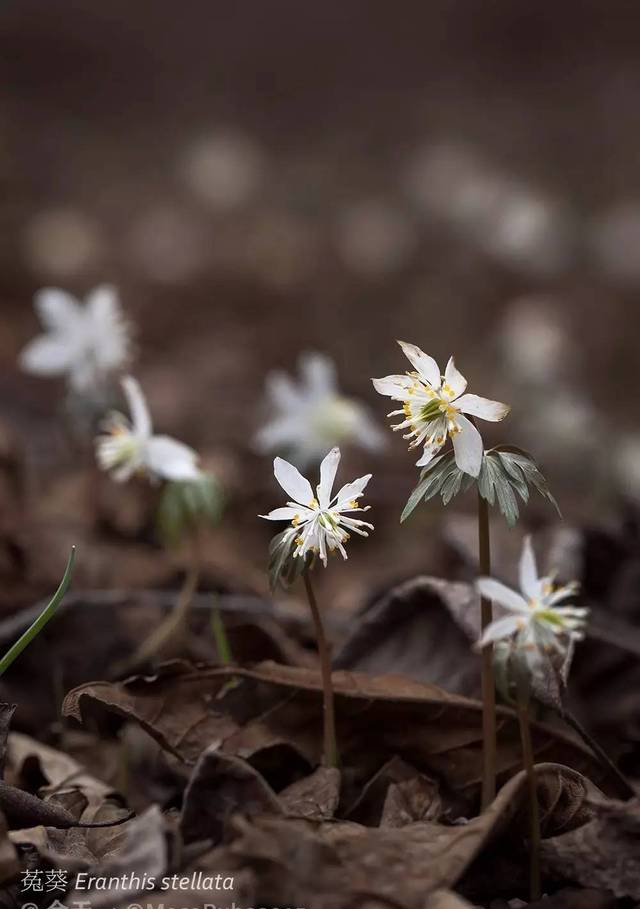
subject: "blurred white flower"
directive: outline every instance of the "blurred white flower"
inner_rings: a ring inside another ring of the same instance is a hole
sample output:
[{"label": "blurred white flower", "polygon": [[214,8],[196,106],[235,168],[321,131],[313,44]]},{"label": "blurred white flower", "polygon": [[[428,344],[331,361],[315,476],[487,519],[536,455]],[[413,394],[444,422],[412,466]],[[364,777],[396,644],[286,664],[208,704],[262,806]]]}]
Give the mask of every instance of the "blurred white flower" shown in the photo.
[{"label": "blurred white flower", "polygon": [[358,501],[371,478],[371,473],[345,485],[333,496],[332,490],[341,454],[337,446],[327,454],[320,466],[320,481],[314,493],[310,484],[292,464],[278,457],[274,461],[274,474],[280,485],[291,498],[286,507],[277,508],[261,518],[277,521],[284,520],[291,522],[291,535],[293,546],[293,557],[305,557],[309,552],[318,553],[326,568],[328,554],[338,550],[345,560],[347,555],[344,545],[350,538],[350,531],[366,537],[373,528],[371,524],[349,516],[354,513],[368,511],[370,506],[360,507]]},{"label": "blurred white flower", "polygon": [[375,200],[368,200],[351,206],[344,211],[337,226],[337,245],[339,254],[347,265],[355,271],[364,275],[373,276],[386,273],[404,265],[416,246],[416,235],[411,223],[401,211],[384,202]]},{"label": "blurred white flower", "polygon": [[564,654],[571,641],[584,639],[588,608],[557,605],[577,594],[579,588],[576,582],[556,588],[553,576],[539,577],[530,537],[525,537],[519,568],[520,594],[492,578],[482,577],[476,583],[477,589],[482,596],[497,603],[511,614],[500,618],[489,624],[478,642],[479,648],[498,641],[507,640],[524,656],[532,672],[538,672],[545,655]]},{"label": "blurred white flower", "polygon": [[195,451],[177,440],[165,435],[154,435],[151,418],[145,399],[139,384],[132,376],[122,378],[122,387],[128,403],[131,420],[119,413],[113,413],[104,424],[105,433],[96,438],[96,456],[100,468],[110,472],[115,481],[124,482],[136,474],[143,474],[153,481],[160,479],[179,481],[197,480],[202,476],[197,466],[198,457]]},{"label": "blurred white flower", "polygon": [[263,159],[259,149],[248,137],[234,131],[223,131],[195,142],[186,152],[181,167],[185,181],[200,198],[215,210],[226,212],[246,204],[256,192],[263,174]]},{"label": "blurred white flower", "polygon": [[520,183],[505,181],[493,211],[488,211],[483,224],[477,235],[478,242],[487,252],[511,265],[536,274],[544,275],[557,273],[568,265],[571,254],[571,233],[568,215],[559,203],[533,191]]},{"label": "blurred white flower", "polygon": [[76,391],[85,392],[100,385],[108,375],[122,369],[130,359],[131,337],[129,324],[124,317],[116,290],[108,285],[102,285],[91,291],[84,305],[65,291],[55,288],[47,288],[39,291],[34,298],[35,309],[46,331],[28,344],[20,354],[19,363],[25,371],[42,376],[66,375],[70,385]]},{"label": "blurred white flower", "polygon": [[553,301],[533,296],[516,300],[508,309],[500,332],[500,344],[503,356],[515,376],[526,381],[544,383],[553,382],[561,366],[566,360],[569,341],[552,309]]},{"label": "blurred white flower", "polygon": [[402,409],[391,412],[388,416],[403,416],[404,420],[393,427],[394,431],[410,429],[402,438],[411,439],[410,449],[424,445],[424,451],[416,466],[427,466],[445,444],[448,436],[452,439],[456,463],[459,469],[475,477],[479,476],[484,448],[481,436],[474,424],[464,414],[495,422],[505,418],[511,409],[507,405],[471,394],[464,394],[468,383],[455,366],[453,358],[449,360],[443,376],[435,360],[415,345],[399,341],[401,348],[414,367],[414,371],[372,380],[376,390],[381,394],[403,403]]},{"label": "blurred white flower", "polygon": [[317,353],[305,353],[299,357],[300,380],[297,384],[286,373],[278,371],[269,374],[266,381],[268,404],[272,412],[271,419],[254,435],[254,444],[260,452],[283,451],[300,467],[319,460],[327,449],[338,443],[353,443],[372,451],[382,450],[386,439],[363,404],[340,394],[337,385],[335,365],[328,356]]},{"label": "blurred white flower", "polygon": [[438,218],[449,224],[466,239],[492,256],[510,265],[538,274],[554,273],[566,266],[572,254],[572,220],[564,205],[531,187],[524,181],[514,178],[482,160],[472,148],[454,143],[439,143],[421,149],[408,166],[405,182],[410,195],[429,216]]}]

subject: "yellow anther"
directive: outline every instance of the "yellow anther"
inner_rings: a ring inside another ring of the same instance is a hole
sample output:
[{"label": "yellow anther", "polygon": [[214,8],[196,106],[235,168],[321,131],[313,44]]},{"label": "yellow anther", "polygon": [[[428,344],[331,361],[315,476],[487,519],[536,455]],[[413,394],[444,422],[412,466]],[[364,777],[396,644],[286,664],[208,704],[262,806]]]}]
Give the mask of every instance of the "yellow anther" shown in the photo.
[{"label": "yellow anther", "polygon": [[309,508],[316,509],[320,506],[316,498],[312,498]]},{"label": "yellow anther", "polygon": [[358,507],[358,503],[356,499],[353,499],[349,501],[348,506],[351,508],[356,508]]},{"label": "yellow anther", "polygon": [[300,521],[300,517],[299,514],[295,514],[291,522],[294,527],[298,525]]},{"label": "yellow anther", "polygon": [[302,546],[304,541],[302,537],[301,536],[297,536],[299,537],[296,537],[294,543],[295,541],[296,546]]}]

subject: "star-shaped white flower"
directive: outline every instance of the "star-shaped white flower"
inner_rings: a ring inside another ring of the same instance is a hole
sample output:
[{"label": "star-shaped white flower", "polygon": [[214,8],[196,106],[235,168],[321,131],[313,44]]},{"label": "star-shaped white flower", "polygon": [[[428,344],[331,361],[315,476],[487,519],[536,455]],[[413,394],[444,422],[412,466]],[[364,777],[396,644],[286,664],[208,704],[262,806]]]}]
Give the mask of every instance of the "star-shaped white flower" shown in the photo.
[{"label": "star-shaped white flower", "polygon": [[577,583],[556,587],[552,576],[539,577],[530,536],[524,542],[519,568],[520,594],[500,582],[487,577],[479,578],[475,585],[482,596],[497,603],[510,613],[490,623],[477,643],[479,647],[502,640],[509,640],[525,657],[532,671],[536,671],[544,657],[565,653],[570,642],[584,639],[588,608],[558,605],[567,599],[575,596],[579,589]]},{"label": "star-shaped white flower", "polygon": [[494,422],[504,419],[511,408],[507,405],[472,394],[465,394],[467,382],[455,366],[453,358],[449,360],[443,376],[436,361],[415,345],[399,341],[401,348],[415,369],[403,376],[394,375],[372,380],[376,390],[381,394],[403,403],[403,409],[391,412],[389,416],[403,415],[404,420],[393,427],[394,431],[405,429],[411,430],[403,436],[411,441],[410,448],[424,447],[423,456],[415,463],[420,467],[428,465],[445,443],[448,436],[452,439],[456,463],[459,469],[475,477],[480,473],[484,448],[480,433],[465,414]]},{"label": "star-shaped white flower", "polygon": [[96,438],[96,457],[101,468],[111,472],[113,479],[118,482],[124,482],[135,474],[145,474],[153,481],[160,479],[179,481],[197,480],[202,476],[197,466],[198,456],[194,450],[182,443],[166,435],[154,435],[151,418],[145,399],[139,384],[132,376],[122,378],[122,386],[130,409],[131,421],[119,413],[113,413],[104,424],[105,433]]},{"label": "star-shaped white flower", "polygon": [[260,517],[270,520],[286,520],[291,522],[290,534],[294,557],[304,557],[310,552],[317,552],[326,567],[328,554],[337,549],[346,560],[347,556],[344,544],[348,541],[352,531],[366,538],[373,525],[349,516],[354,513],[368,511],[370,506],[360,507],[358,502],[371,478],[371,474],[359,478],[345,485],[332,497],[332,490],[341,454],[337,446],[327,454],[320,466],[320,481],[314,493],[310,484],[292,464],[276,456],[274,462],[274,474],[280,485],[291,498],[286,507],[278,508]]},{"label": "star-shaped white flower", "polygon": [[385,438],[363,404],[344,396],[338,390],[335,365],[327,356],[317,353],[306,353],[299,358],[301,380],[297,384],[284,372],[273,372],[267,378],[267,395],[271,418],[255,435],[254,444],[260,452],[283,451],[301,468],[319,460],[327,450],[337,444],[351,442],[371,451],[383,449]]},{"label": "star-shaped white flower", "polygon": [[66,375],[70,385],[76,391],[84,392],[99,385],[110,374],[121,370],[128,362],[131,350],[130,327],[123,315],[116,290],[108,285],[101,285],[92,291],[84,304],[65,291],[55,288],[47,288],[39,291],[34,297],[34,306],[46,332],[29,343],[20,354],[20,364],[25,371],[42,376]]}]

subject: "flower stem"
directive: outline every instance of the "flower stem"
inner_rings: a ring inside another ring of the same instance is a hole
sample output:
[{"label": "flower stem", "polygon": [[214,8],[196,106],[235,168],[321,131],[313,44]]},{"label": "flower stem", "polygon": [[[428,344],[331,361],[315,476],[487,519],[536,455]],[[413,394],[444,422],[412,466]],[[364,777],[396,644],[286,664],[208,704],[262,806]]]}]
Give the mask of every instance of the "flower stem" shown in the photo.
[{"label": "flower stem", "polygon": [[[494,800],[496,788],[496,732],[495,687],[493,664],[493,645],[487,645],[481,651],[481,671],[483,714],[482,722],[483,728],[483,772],[481,805],[483,810]],[[489,511],[488,502],[478,492],[478,531],[480,576],[489,576],[491,567],[490,548]],[[492,620],[492,605],[490,600],[481,596],[481,627],[483,632]]]},{"label": "flower stem", "polygon": [[164,619],[142,642],[131,658],[115,665],[113,671],[119,675],[132,670],[140,664],[146,663],[155,658],[163,656],[168,651],[174,651],[183,643],[188,625],[187,621],[193,598],[198,589],[200,578],[200,554],[196,539],[194,537],[189,567],[185,571],[184,580],[174,607]]},{"label": "flower stem", "polygon": [[520,730],[523,764],[526,776],[529,806],[529,831],[530,885],[530,901],[541,900],[540,852],[540,825],[539,810],[533,752],[530,729],[528,705],[528,694],[524,678],[518,673],[516,681],[517,695],[517,710]]},{"label": "flower stem", "polygon": [[309,568],[306,568],[303,573],[305,588],[313,619],[320,662],[323,690],[323,764],[328,767],[338,767],[337,741],[335,727],[334,701],[331,672],[331,659],[330,650],[326,638],[321,615],[311,581]]}]

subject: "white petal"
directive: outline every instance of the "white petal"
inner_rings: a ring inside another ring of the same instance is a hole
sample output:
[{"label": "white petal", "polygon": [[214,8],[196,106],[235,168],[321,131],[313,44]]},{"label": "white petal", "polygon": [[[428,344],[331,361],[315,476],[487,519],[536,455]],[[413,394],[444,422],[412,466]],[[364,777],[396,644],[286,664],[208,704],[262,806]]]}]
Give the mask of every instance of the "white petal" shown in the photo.
[{"label": "white petal", "polygon": [[112,471],[110,475],[115,482],[122,483],[126,482],[131,478],[138,468],[138,466],[133,462],[126,462]]},{"label": "white petal", "polygon": [[438,389],[441,383],[441,374],[437,363],[432,357],[428,355],[417,346],[403,341],[398,341],[404,353],[415,368],[420,374],[433,388]]},{"label": "white petal", "polygon": [[327,508],[331,499],[331,494],[335,477],[341,456],[339,447],[334,447],[323,459],[320,466],[320,482],[317,488],[318,498],[321,508]]},{"label": "white petal", "polygon": [[287,506],[274,509],[266,515],[259,515],[259,517],[269,520],[285,520],[292,521],[296,516],[300,516],[300,509]]},{"label": "white petal", "polygon": [[478,647],[483,647],[498,640],[510,637],[518,631],[523,620],[517,616],[506,616],[490,623],[483,633],[478,643]]},{"label": "white petal", "polygon": [[520,589],[527,597],[532,598],[538,597],[540,590],[540,585],[537,572],[536,560],[531,541],[531,538],[528,534],[525,538],[519,565],[519,577]]},{"label": "white petal", "polygon": [[460,431],[453,435],[453,444],[456,463],[459,469],[475,477],[479,476],[484,448],[481,436],[476,427],[464,416],[458,414],[456,421]]},{"label": "white petal", "polygon": [[565,586],[561,587],[554,591],[545,598],[545,605],[552,607],[566,599],[576,596],[579,592],[579,588],[577,584],[570,584]]},{"label": "white petal", "polygon": [[147,441],[145,452],[145,462],[151,473],[170,480],[197,480],[200,476],[200,472],[197,466],[197,455],[195,451],[186,445],[168,436],[155,436]]},{"label": "white petal", "polygon": [[369,474],[355,480],[352,482],[344,485],[339,491],[336,497],[336,509],[340,511],[342,507],[346,507],[348,503],[356,499],[361,496],[373,474]]},{"label": "white petal", "polygon": [[119,369],[126,365],[130,355],[130,343],[131,333],[129,324],[123,314],[117,292],[113,286],[105,284],[98,287],[89,294],[86,307],[88,327],[87,343],[90,343],[101,368],[107,372]]},{"label": "white petal", "polygon": [[21,368],[28,372],[38,375],[58,375],[66,372],[71,368],[76,352],[75,346],[71,344],[61,335],[51,335],[38,336],[26,346],[20,354],[19,361]]},{"label": "white petal", "polygon": [[285,412],[297,409],[304,404],[304,400],[296,386],[289,377],[283,372],[279,371],[275,371],[268,374],[266,380],[266,384],[267,394],[276,408]]},{"label": "white petal", "polygon": [[83,314],[82,307],[74,297],[65,291],[57,288],[44,288],[36,293],[34,297],[34,306],[43,325],[49,330],[64,333],[75,329],[81,321]]},{"label": "white petal", "polygon": [[390,375],[382,378],[372,378],[372,382],[376,391],[382,395],[388,396],[396,400],[405,400],[407,396],[407,392],[415,383],[413,379],[405,375]]},{"label": "white petal", "polygon": [[150,415],[145,398],[138,381],[131,376],[126,376],[121,381],[122,387],[128,402],[134,432],[141,437],[146,438],[150,437],[152,430],[152,424]]},{"label": "white petal", "polygon": [[98,323],[103,324],[107,321],[116,318],[120,315],[119,299],[115,287],[107,284],[102,284],[91,291],[87,298],[86,307],[92,317]]},{"label": "white petal", "polygon": [[313,398],[321,398],[334,393],[337,386],[335,365],[329,357],[323,354],[310,352],[302,354],[299,359],[300,369],[307,388]]},{"label": "white petal", "polygon": [[457,369],[454,362],[454,358],[452,356],[448,362],[445,371],[445,382],[451,387],[453,394],[453,398],[457,398],[465,392],[467,385],[467,381]]},{"label": "white petal", "polygon": [[510,411],[510,406],[499,402],[494,401],[472,394],[465,394],[456,401],[456,405],[461,411],[488,421],[496,422],[500,421],[506,417]]},{"label": "white petal", "polygon": [[358,405],[356,424],[354,430],[354,440],[364,448],[370,451],[375,452],[384,450],[388,444],[387,436],[381,430],[373,419],[364,407]]},{"label": "white petal", "polygon": [[300,441],[300,421],[298,417],[287,417],[277,418],[267,423],[255,433],[252,443],[256,450],[262,453],[294,446]]},{"label": "white petal", "polygon": [[476,587],[482,597],[496,602],[510,611],[529,616],[531,611],[525,599],[519,594],[500,582],[488,577],[481,577],[476,582]]},{"label": "white petal", "polygon": [[440,451],[444,443],[444,441],[441,446],[435,443],[431,443],[425,446],[423,453],[416,463],[416,466],[421,467],[427,466]]},{"label": "white petal", "polygon": [[294,501],[306,506],[310,506],[314,498],[313,490],[308,480],[302,476],[295,466],[277,456],[274,460],[274,474],[280,485],[284,490]]}]

